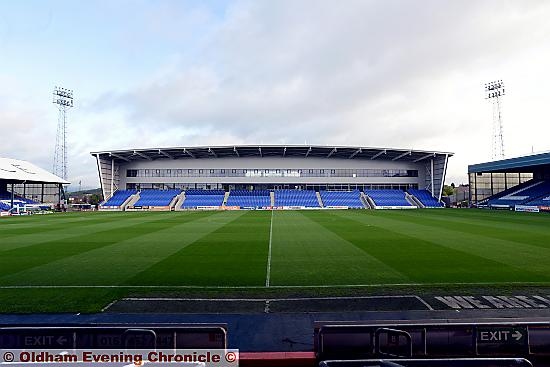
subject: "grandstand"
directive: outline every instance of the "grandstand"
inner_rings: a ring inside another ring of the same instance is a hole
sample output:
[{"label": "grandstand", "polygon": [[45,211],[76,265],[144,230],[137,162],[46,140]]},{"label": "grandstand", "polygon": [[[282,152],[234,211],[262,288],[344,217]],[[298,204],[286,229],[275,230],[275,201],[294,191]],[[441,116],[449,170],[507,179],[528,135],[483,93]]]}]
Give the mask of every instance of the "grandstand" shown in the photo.
[{"label": "grandstand", "polygon": [[280,207],[298,207],[315,208],[321,206],[318,199],[317,200],[316,192],[312,190],[275,190],[275,206]]},{"label": "grandstand", "polygon": [[232,190],[228,192],[221,190],[204,190],[190,189],[185,191],[179,190],[158,190],[148,189],[143,191],[131,190],[119,190],[108,200],[101,204],[101,209],[108,210],[124,210],[149,209],[153,208],[169,210],[194,209],[269,209],[273,208],[292,209],[320,208],[359,209],[367,208],[384,209],[440,208],[444,205],[433,197],[429,191],[412,189],[407,192],[400,190],[379,189],[367,190],[363,193],[359,190],[347,191],[332,191],[322,190],[318,192],[311,190]]},{"label": "grandstand", "polygon": [[438,208],[443,207],[443,204],[432,196],[432,195],[428,190],[408,189],[407,192],[419,201],[421,206],[425,207],[426,208]]},{"label": "grandstand", "polygon": [[[441,152],[346,146],[268,145],[252,146],[238,146],[159,148],[92,152],[97,161],[102,191],[107,200],[101,207],[120,210],[153,207],[169,210],[190,209],[239,208],[408,208],[439,206],[448,160],[452,153]],[[406,190],[415,190],[419,197],[415,199],[413,193]]]},{"label": "grandstand", "polygon": [[182,190],[154,190],[144,190],[139,193],[139,198],[134,205],[135,207],[154,206],[160,207],[169,206],[176,196],[180,195]]},{"label": "grandstand", "polygon": [[504,209],[520,211],[550,211],[550,153],[536,154],[472,165],[468,167],[470,190],[473,206],[486,207],[493,209]]},{"label": "grandstand", "polygon": [[538,198],[543,197],[546,195],[550,194],[550,181],[530,180],[525,183],[521,188],[514,187],[499,194],[498,197],[488,199],[488,205],[492,207],[503,207],[507,208],[525,204],[532,202],[538,201]]},{"label": "grandstand", "polygon": [[52,205],[59,204],[63,196],[63,186],[70,183],[26,161],[4,158],[0,158],[0,212],[7,212],[14,208],[23,208],[30,205],[37,205],[41,203],[47,203],[46,207]]},{"label": "grandstand", "polygon": [[321,199],[324,207],[338,207],[342,206],[352,208],[364,208],[365,206],[361,199],[361,193],[359,190],[347,191],[328,191],[324,190],[320,192]]},{"label": "grandstand", "polygon": [[225,196],[225,191],[221,190],[194,190],[192,189],[185,192],[185,199],[182,207],[190,209],[199,208],[216,208],[222,206]]},{"label": "grandstand", "polygon": [[103,203],[102,202],[102,207],[107,208],[117,208],[121,206],[130,199],[131,196],[137,194],[137,190],[117,190],[109,199]]},{"label": "grandstand", "polygon": [[226,205],[231,207],[252,208],[264,208],[272,206],[271,201],[271,195],[270,191],[266,190],[234,190],[230,192]]},{"label": "grandstand", "polygon": [[411,202],[407,200],[406,193],[400,190],[365,190],[365,193],[370,200],[371,200],[375,207],[388,208],[411,208],[415,207]]}]

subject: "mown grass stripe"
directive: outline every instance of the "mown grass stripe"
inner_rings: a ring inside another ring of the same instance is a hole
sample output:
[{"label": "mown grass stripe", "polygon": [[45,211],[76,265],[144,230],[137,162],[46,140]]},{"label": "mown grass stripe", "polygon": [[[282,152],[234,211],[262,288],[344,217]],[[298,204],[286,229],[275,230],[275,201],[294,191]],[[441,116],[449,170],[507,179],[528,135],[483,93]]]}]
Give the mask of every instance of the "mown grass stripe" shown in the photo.
[{"label": "mown grass stripe", "polygon": [[[399,220],[399,216],[389,217],[381,215],[366,213],[350,213],[347,218],[363,223],[379,227],[399,235],[411,237],[411,243],[422,241],[440,246],[452,251],[447,251],[447,257],[457,256],[465,261],[456,263],[457,277],[472,278],[471,274],[479,273],[478,277],[470,281],[545,281],[550,279],[550,275],[547,270],[550,263],[550,251],[536,246],[491,238],[483,236],[470,234],[458,231],[438,228],[437,230],[429,224],[416,224],[405,221]],[[472,255],[481,258],[495,263],[499,266],[483,266],[480,261],[471,262],[467,259]],[[414,254],[409,254],[411,260],[423,262],[430,257],[420,251]],[[433,266],[438,266],[437,262],[433,261],[427,264],[426,273],[429,273]],[[394,257],[399,258],[406,256],[403,252],[396,250]],[[396,243],[394,237],[389,237],[388,245]],[[430,280],[436,282],[439,277],[435,276]],[[340,213],[333,214],[342,217]],[[477,262],[478,266],[471,266]],[[453,281],[459,281],[459,278]]]},{"label": "mown grass stripe", "polygon": [[120,284],[155,263],[162,260],[190,243],[223,225],[223,221],[217,224],[213,224],[212,217],[222,216],[221,212],[197,212],[195,213],[175,214],[169,218],[163,219],[163,223],[146,222],[134,236],[117,237],[115,242],[106,245],[86,252],[69,256],[13,274],[0,278],[0,284],[66,284],[80,285],[93,284]]},{"label": "mown grass stripe", "polygon": [[110,230],[118,228],[123,228],[130,225],[144,223],[150,221],[157,221],[169,217],[171,213],[145,213],[140,216],[124,216],[125,213],[120,213],[119,217],[114,219],[110,218],[106,221],[102,221],[98,224],[93,223],[81,225],[73,225],[52,231],[46,232],[32,232],[27,234],[12,236],[1,237],[0,246],[0,253],[16,249],[54,241],[69,240],[72,238],[80,238],[87,234],[92,235],[97,232],[105,230]]},{"label": "mown grass stripe", "polygon": [[24,226],[8,228],[10,226],[0,226],[0,239],[9,241],[11,237],[15,237],[23,235],[31,234],[35,235],[47,232],[56,231],[62,231],[72,227],[77,227],[81,228],[87,226],[94,226],[103,223],[110,223],[117,219],[117,216],[98,215],[96,216],[90,216],[89,218],[83,217],[71,217],[61,220],[51,221],[47,223],[35,223],[37,222],[28,223]]},{"label": "mown grass stripe", "polygon": [[423,215],[423,213],[405,213],[401,211],[394,214],[394,218],[412,223],[426,225],[439,229],[441,228],[492,238],[529,244],[546,248],[550,248],[550,231],[548,228],[548,223],[544,224],[534,223],[529,224],[519,223],[512,225],[508,222],[498,222],[450,217],[446,216]]},{"label": "mown grass stripe", "polygon": [[269,235],[268,256],[267,260],[266,281],[266,287],[269,287],[270,285],[271,268],[272,250],[273,227],[273,224],[274,210],[271,210],[270,227]]},{"label": "mown grass stripe", "polygon": [[[351,211],[274,212],[270,288],[265,287],[270,221],[269,212],[101,213],[85,213],[0,219],[0,229],[8,228],[0,237],[0,264],[31,262],[32,267],[24,267],[0,280],[0,312],[71,312],[95,312],[116,298],[127,297],[202,295],[210,296],[262,294],[276,295],[316,294],[391,293],[406,290],[458,292],[457,294],[496,289],[511,293],[517,290],[547,292],[550,282],[550,251],[541,244],[550,220],[550,216],[521,213],[468,210]],[[126,227],[144,223],[144,232],[135,237],[126,236]],[[89,251],[60,254],[73,238],[74,247],[90,246]],[[495,238],[501,227],[505,235],[515,231],[523,237]],[[5,236],[9,231],[25,228],[34,233]],[[32,254],[10,250],[36,245]],[[121,234],[114,243],[108,244],[113,236],[107,230]],[[90,225],[98,218],[109,218],[108,222]],[[160,229],[157,220],[169,222],[166,228]],[[46,226],[64,228],[51,231],[42,231]],[[32,264],[39,257],[44,257],[45,263]],[[45,288],[22,288],[34,284]],[[85,243],[90,236],[96,244]],[[50,262],[51,254],[60,257]]]},{"label": "mown grass stripe", "polygon": [[[64,258],[69,257],[113,244],[123,239],[135,238],[145,233],[151,233],[175,225],[161,216],[156,218],[156,220],[150,220],[139,223],[127,221],[121,223],[127,224],[122,226],[118,222],[116,228],[99,230],[91,233],[57,240],[53,240],[23,247],[16,248],[2,252],[0,258],[0,277],[15,273]],[[63,271],[63,268],[57,271]]]},{"label": "mown grass stripe", "polygon": [[267,253],[267,244],[269,233],[269,212],[257,212],[231,211],[224,214],[231,219],[220,227],[138,274],[126,283],[134,285],[212,285],[264,285]]},{"label": "mown grass stripe", "polygon": [[[390,282],[402,282],[410,280],[406,275],[366,253],[336,234],[330,231],[323,225],[311,219],[312,212],[289,211],[277,213],[274,225],[271,285],[315,285],[358,284]],[[315,212],[320,216],[331,216],[325,212]]]}]

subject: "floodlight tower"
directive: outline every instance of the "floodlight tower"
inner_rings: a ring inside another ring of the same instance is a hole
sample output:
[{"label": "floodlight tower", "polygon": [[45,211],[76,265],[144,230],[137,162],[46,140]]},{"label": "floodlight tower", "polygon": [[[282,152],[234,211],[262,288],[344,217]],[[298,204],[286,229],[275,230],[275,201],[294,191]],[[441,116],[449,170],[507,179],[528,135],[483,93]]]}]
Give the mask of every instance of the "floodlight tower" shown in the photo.
[{"label": "floodlight tower", "polygon": [[73,90],[71,90],[59,87],[55,87],[53,93],[53,103],[57,105],[58,109],[58,120],[55,149],[53,167],[53,173],[58,176],[66,180],[68,175],[67,164],[67,110],[73,107]]},{"label": "floodlight tower", "polygon": [[498,80],[485,84],[485,90],[486,96],[484,97],[492,103],[493,111],[493,122],[492,145],[492,154],[491,158],[494,160],[503,159],[505,155],[504,152],[503,129],[501,105],[501,99],[505,94],[504,84],[502,80]]}]

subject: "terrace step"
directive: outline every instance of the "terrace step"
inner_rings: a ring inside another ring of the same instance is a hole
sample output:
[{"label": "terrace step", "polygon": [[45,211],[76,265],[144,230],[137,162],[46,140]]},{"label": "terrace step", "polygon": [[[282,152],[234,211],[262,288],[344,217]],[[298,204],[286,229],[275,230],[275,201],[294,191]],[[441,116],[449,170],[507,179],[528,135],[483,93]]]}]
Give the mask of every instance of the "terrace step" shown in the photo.
[{"label": "terrace step", "polygon": [[317,199],[320,207],[324,207],[324,206],[321,196],[319,192],[316,192]]},{"label": "terrace step", "polygon": [[370,203],[367,196],[362,192],[360,194],[360,199],[366,209],[373,209],[373,207]]},{"label": "terrace step", "polygon": [[135,194],[130,196],[120,207],[122,211],[125,211],[127,207],[132,206],[137,202],[140,198],[139,192]]},{"label": "terrace step", "polygon": [[182,206],[186,198],[184,192],[183,192],[175,198],[177,198],[177,199],[176,203],[173,209],[177,211],[182,210]]},{"label": "terrace step", "polygon": [[419,208],[425,208],[425,207],[417,198],[410,194],[406,192],[405,193],[405,197],[406,199],[410,204]]},{"label": "terrace step", "polygon": [[185,199],[185,194],[184,192],[180,192],[182,193],[178,195],[174,198],[173,204],[175,205],[170,205],[170,210],[181,210],[181,205]]}]

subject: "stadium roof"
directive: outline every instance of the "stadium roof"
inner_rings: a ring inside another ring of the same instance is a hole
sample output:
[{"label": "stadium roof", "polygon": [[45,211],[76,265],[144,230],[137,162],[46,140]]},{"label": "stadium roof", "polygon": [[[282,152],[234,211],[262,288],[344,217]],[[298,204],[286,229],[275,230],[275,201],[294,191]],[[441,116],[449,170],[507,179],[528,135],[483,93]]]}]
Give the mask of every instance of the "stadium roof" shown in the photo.
[{"label": "stadium roof", "polygon": [[452,156],[453,153],[445,152],[403,149],[345,146],[294,145],[232,145],[230,146],[207,146],[185,147],[157,148],[118,150],[91,152],[92,155],[107,159],[113,159],[117,161],[127,161],[165,159],[188,159],[211,158],[225,158],[230,157],[234,158],[247,157],[320,157],[325,158],[385,160],[418,162],[439,156]]},{"label": "stadium roof", "polygon": [[41,168],[26,161],[7,158],[0,158],[0,180],[3,180],[11,182],[22,182],[45,183],[69,184],[69,182],[48,172]]},{"label": "stadium roof", "polygon": [[468,172],[471,173],[496,172],[529,172],[529,170],[537,166],[550,165],[550,152],[512,158],[489,162],[471,165],[468,166]]}]

